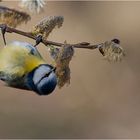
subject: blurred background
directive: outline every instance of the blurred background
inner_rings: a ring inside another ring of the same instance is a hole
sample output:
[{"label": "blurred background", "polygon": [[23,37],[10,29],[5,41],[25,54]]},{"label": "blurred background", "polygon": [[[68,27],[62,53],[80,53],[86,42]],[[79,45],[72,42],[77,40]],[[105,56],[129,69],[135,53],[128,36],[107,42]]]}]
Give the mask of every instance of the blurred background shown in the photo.
[{"label": "blurred background", "polygon": [[[64,2],[48,1],[42,14],[31,14],[32,18],[28,24],[19,26],[18,28],[25,31],[31,30],[33,25],[34,25],[43,18],[50,15],[60,15],[64,16],[64,23],[62,28],[54,30],[49,37],[49,40],[60,42],[67,40],[68,43],[76,43],[85,41],[97,44],[115,38],[119,38],[121,42],[121,46],[125,49],[127,54],[121,63],[110,63],[104,60],[98,50],[75,49],[75,55],[71,63],[71,84],[61,89],[56,89],[53,94],[46,96],[38,96],[33,92],[16,89],[4,86],[4,82],[0,82],[0,138],[37,138],[35,139],[44,138],[90,138],[140,138],[140,71],[140,7],[140,2],[85,2],[78,2],[74,1]],[[8,43],[14,40],[25,41],[34,43],[34,41],[16,34],[8,34],[7,32],[6,36]],[[20,10],[18,1],[2,1],[0,5],[6,6]],[[51,60],[44,45],[40,45],[38,49],[49,64]],[[0,46],[3,47],[3,42],[1,36],[0,37],[1,42]]]}]

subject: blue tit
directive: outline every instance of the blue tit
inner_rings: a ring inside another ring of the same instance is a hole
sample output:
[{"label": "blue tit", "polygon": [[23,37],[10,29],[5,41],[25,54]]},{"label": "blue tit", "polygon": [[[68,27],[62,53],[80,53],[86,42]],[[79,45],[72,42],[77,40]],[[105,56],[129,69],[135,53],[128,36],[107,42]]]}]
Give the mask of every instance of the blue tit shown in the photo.
[{"label": "blue tit", "polygon": [[55,72],[55,68],[52,66],[46,63],[45,61],[40,54],[37,49],[30,44],[25,42],[21,42],[15,41],[11,43],[10,43],[0,50],[0,80],[4,81],[9,86],[17,88],[35,91],[37,94],[42,95],[47,95],[53,92],[57,84],[57,78]]}]

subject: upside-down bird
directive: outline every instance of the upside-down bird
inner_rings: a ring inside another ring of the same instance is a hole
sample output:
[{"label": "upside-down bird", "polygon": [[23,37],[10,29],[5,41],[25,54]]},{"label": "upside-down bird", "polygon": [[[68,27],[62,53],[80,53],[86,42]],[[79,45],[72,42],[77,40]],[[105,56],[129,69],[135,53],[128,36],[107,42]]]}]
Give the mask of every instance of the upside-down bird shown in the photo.
[{"label": "upside-down bird", "polygon": [[17,88],[35,91],[37,94],[42,95],[47,95],[53,92],[57,84],[57,78],[55,72],[55,67],[46,63],[46,62],[42,57],[36,48],[32,45],[28,43],[24,42],[15,41],[11,43],[10,43],[0,50],[0,79],[6,83],[9,86]]}]

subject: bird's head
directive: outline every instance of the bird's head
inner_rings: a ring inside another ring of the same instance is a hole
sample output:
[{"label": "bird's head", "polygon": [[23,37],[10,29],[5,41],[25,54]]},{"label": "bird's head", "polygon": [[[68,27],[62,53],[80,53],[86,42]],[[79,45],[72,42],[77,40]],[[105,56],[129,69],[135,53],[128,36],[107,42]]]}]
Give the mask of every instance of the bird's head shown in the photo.
[{"label": "bird's head", "polygon": [[57,84],[57,78],[55,72],[55,68],[52,66],[47,64],[43,64],[41,65],[40,65],[29,73],[26,78],[26,82],[24,82],[28,85],[27,86],[29,89],[34,91],[40,95],[47,95],[51,93],[52,93],[55,88]]}]

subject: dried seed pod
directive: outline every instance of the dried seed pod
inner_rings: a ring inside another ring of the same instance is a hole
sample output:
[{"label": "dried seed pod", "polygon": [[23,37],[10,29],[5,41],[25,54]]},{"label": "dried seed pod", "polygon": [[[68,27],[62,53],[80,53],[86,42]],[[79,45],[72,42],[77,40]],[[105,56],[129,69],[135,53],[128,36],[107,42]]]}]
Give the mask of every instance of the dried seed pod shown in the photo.
[{"label": "dried seed pod", "polygon": [[36,25],[35,26],[33,29],[32,34],[36,36],[36,35],[40,34],[44,37],[43,38],[47,39],[48,35],[52,32],[52,30],[56,27],[60,28],[62,26],[64,19],[62,16],[50,16],[48,17],[47,17],[41,21]]},{"label": "dried seed pod", "polygon": [[45,5],[45,1],[43,0],[21,0],[20,6],[27,9],[31,12],[34,13],[38,13],[42,10]]},{"label": "dried seed pod", "polygon": [[64,45],[60,48],[59,49],[57,48],[50,49],[50,53],[52,57],[55,61],[56,65],[55,63],[56,67],[56,73],[58,81],[58,84],[57,84],[59,88],[63,87],[66,84],[70,84],[70,69],[69,65],[73,55],[74,55],[74,51],[73,47],[68,45],[69,44],[66,44]]},{"label": "dried seed pod", "polygon": [[0,24],[6,24],[11,27],[15,27],[14,28],[21,24],[22,23],[26,23],[31,19],[30,15],[27,14],[27,13],[19,11],[12,9],[6,7],[0,6]]},{"label": "dried seed pod", "polygon": [[109,61],[114,61],[112,62],[121,61],[123,56],[125,56],[125,54],[124,50],[120,45],[119,39],[118,42],[116,38],[115,40],[110,41],[106,41],[105,43],[100,44],[98,48],[99,48],[99,50],[106,60],[107,59]]}]

